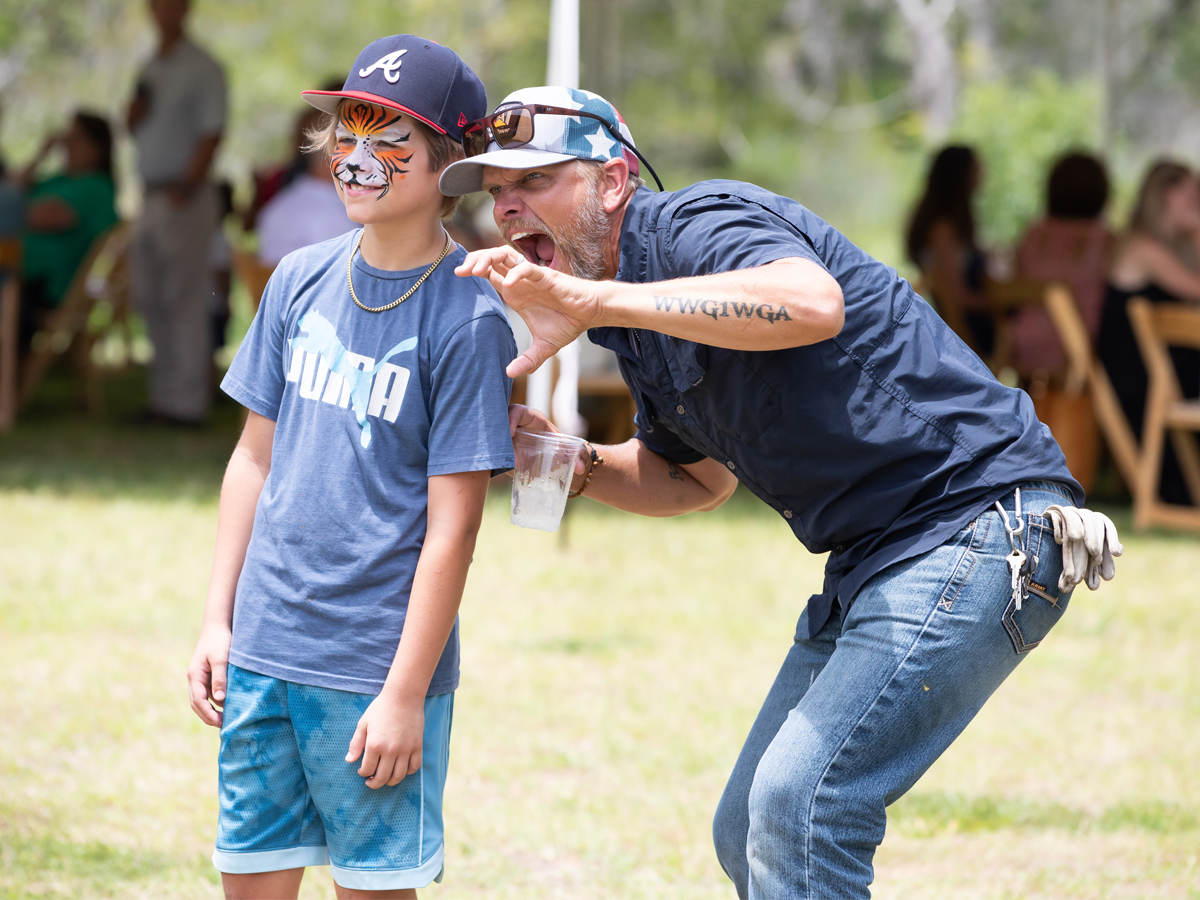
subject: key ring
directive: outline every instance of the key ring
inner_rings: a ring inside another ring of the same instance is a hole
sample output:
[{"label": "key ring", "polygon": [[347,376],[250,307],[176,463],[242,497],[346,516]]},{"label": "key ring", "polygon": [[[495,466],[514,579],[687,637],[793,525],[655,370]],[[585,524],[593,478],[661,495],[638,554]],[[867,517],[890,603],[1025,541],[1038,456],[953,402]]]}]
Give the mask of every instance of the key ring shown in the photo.
[{"label": "key ring", "polygon": [[[1021,546],[1020,536],[1024,530],[1019,488],[1014,489],[1016,526],[1013,526],[1007,512],[998,500],[994,505],[1001,516],[1004,528],[1009,537],[1011,552],[1006,558],[1010,571],[1012,598],[1017,611],[1021,610],[1023,600],[1028,597],[1028,571],[1026,567],[1030,561]],[[1036,559],[1032,564],[1036,566]]]},{"label": "key ring", "polygon": [[1016,538],[1024,532],[1024,524],[1021,509],[1020,489],[1016,487],[1014,491],[1015,501],[1015,513],[1017,524],[1015,528],[1012,527],[1008,514],[999,501],[994,504],[1002,518],[1004,528],[1009,537],[1010,545],[1013,549],[1019,549],[1019,542]]}]

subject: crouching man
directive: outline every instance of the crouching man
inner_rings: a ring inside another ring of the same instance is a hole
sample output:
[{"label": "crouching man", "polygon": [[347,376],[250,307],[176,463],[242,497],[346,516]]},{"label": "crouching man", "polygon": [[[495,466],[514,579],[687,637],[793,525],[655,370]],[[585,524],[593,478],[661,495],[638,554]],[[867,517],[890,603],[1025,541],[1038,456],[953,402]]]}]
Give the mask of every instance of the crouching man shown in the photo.
[{"label": "crouching man", "polygon": [[[658,194],[643,187],[631,134],[610,103],[593,94],[562,88],[533,88],[511,94],[496,112],[466,128],[466,158],[446,169],[439,185],[448,196],[486,190],[495,199],[495,221],[510,246],[471,253],[455,272],[488,278],[533,331],[533,346],[508,367],[512,377],[532,371],[585,330],[593,341],[614,350],[638,408],[636,437],[619,446],[587,446],[577,466],[573,489],[618,508],[655,517],[716,508],[742,483],[778,513],[809,552],[829,554],[824,583],[800,616],[794,641],[740,754],[716,813],[714,835],[719,858],[742,898],[867,898],[874,852],[884,836],[887,806],[906,792],[964,729],[992,693],[1058,621],[1078,580],[1112,566],[1107,550],[1120,551],[1110,523],[1095,516],[1105,546],[1063,577],[1064,550],[1055,540],[1053,517],[1082,515],[1083,492],[1025,394],[1003,386],[894,270],[873,259],[804,206],[748,184],[717,180]],[[543,415],[518,405],[510,412],[513,429],[550,430]]]}]

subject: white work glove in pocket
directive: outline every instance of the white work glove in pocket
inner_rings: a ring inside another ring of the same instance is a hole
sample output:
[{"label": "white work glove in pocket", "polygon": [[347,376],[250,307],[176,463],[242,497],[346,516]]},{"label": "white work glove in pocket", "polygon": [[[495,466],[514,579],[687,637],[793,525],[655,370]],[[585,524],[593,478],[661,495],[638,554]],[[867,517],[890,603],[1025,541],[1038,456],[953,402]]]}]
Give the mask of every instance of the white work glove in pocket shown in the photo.
[{"label": "white work glove in pocket", "polygon": [[1043,512],[1052,522],[1056,542],[1062,546],[1063,569],[1058,582],[1060,591],[1070,591],[1083,580],[1091,590],[1097,590],[1101,579],[1112,580],[1115,573],[1114,557],[1122,556],[1123,550],[1114,524],[1106,515],[1086,509],[1051,505]]}]

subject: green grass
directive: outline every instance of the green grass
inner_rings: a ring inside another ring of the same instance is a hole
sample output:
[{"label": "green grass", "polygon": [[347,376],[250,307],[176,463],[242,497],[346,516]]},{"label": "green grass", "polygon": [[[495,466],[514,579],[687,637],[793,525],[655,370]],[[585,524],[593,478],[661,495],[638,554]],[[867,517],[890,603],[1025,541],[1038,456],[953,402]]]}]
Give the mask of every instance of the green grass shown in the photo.
[{"label": "green grass", "polygon": [[[446,882],[422,893],[434,898],[720,898],[733,896],[710,847],[710,816],[742,740],[786,650],[805,599],[819,586],[822,560],[804,553],[778,518],[744,495],[714,514],[645,521],[580,500],[571,513],[565,538],[512,528],[503,490],[491,497],[463,608],[463,681],[458,694],[447,808]],[[208,860],[214,834],[216,734],[190,714],[182,680],[200,616],[210,560],[221,470],[236,437],[237,411],[225,406],[204,432],[139,431],[120,423],[137,405],[141,384],[136,371],[111,385],[109,416],[92,423],[73,412],[66,382],[50,382],[23,423],[0,445],[0,897],[95,898],[219,897],[219,881]],[[1057,631],[1025,661],[956,744],[891,811],[888,835],[876,859],[875,897],[884,898],[1200,898],[1200,602],[1200,540],[1172,534],[1133,535],[1122,509],[1108,510],[1119,518],[1128,550],[1117,581],[1095,594],[1080,591]],[[307,877],[303,897],[333,897],[326,870]]]}]

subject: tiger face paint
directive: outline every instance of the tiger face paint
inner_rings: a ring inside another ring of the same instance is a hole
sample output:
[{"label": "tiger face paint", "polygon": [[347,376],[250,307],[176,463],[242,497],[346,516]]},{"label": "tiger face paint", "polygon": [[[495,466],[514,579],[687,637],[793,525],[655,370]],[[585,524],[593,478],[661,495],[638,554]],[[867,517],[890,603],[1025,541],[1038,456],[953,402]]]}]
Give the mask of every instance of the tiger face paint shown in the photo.
[{"label": "tiger face paint", "polygon": [[403,178],[414,152],[411,144],[412,128],[403,124],[403,114],[384,107],[358,102],[346,102],[341,105],[336,131],[336,144],[331,163],[332,173],[344,189],[376,192],[375,200],[382,199],[397,178]]}]

